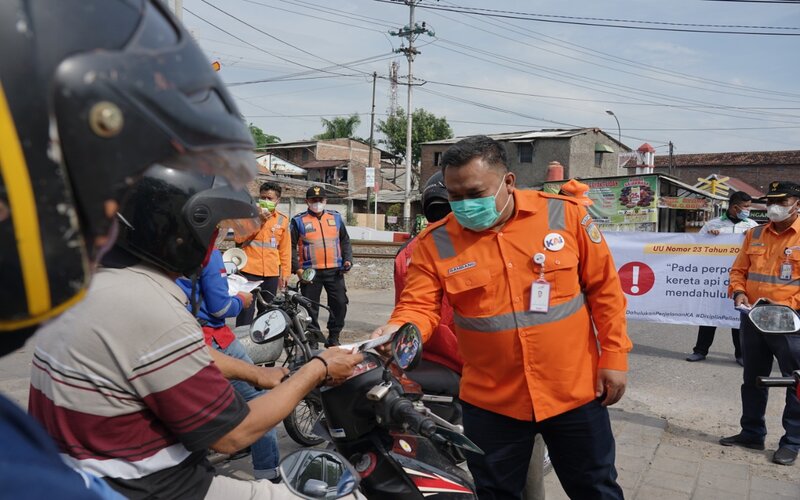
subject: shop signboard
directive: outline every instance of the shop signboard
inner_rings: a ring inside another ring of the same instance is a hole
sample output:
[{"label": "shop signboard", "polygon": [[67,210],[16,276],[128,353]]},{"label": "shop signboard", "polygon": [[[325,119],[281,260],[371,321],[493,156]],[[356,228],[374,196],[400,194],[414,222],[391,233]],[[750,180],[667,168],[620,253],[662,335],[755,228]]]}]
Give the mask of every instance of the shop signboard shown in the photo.
[{"label": "shop signboard", "polygon": [[[603,178],[591,180],[587,179],[580,180],[590,187],[588,197],[593,200],[593,205],[587,207],[591,216],[598,224],[607,225],[654,223],[658,221],[658,175],[647,175],[644,176]],[[564,181],[544,183],[544,192],[557,193]]]}]

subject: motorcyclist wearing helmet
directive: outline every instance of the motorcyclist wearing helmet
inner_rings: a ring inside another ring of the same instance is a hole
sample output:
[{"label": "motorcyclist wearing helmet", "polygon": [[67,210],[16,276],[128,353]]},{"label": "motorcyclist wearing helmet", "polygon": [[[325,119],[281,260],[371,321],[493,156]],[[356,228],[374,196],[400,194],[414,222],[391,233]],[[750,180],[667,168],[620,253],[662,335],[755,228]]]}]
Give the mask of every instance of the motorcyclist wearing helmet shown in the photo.
[{"label": "motorcyclist wearing helmet", "polygon": [[[70,308],[86,294],[95,261],[114,240],[113,217],[126,190],[143,170],[157,162],[179,168],[224,175],[234,184],[243,185],[255,175],[251,136],[229,94],[190,35],[160,3],[152,0],[61,0],[57,2],[11,0],[0,2],[0,45],[3,49],[3,63],[0,67],[0,261],[0,357],[16,350],[43,323]],[[0,483],[5,497],[38,498],[95,498],[90,477],[81,477],[63,463],[54,444],[39,425],[8,400],[0,396]]]},{"label": "motorcyclist wearing helmet", "polygon": [[270,392],[247,403],[233,389],[211,359],[195,317],[187,309],[187,296],[174,281],[179,276],[196,276],[208,258],[218,233],[233,230],[235,235],[250,234],[258,227],[258,208],[248,193],[233,188],[220,178],[153,165],[131,189],[119,209],[119,234],[116,245],[106,256],[84,301],[39,331],[32,370],[29,410],[58,442],[63,454],[78,468],[96,473],[126,497],[233,499],[259,494],[267,498],[291,497],[286,487],[265,481],[246,481],[215,475],[205,456],[208,448],[231,454],[252,444],[287,416],[307,393],[326,380],[344,380],[362,357],[336,348],[323,352]]},{"label": "motorcyclist wearing helmet", "polygon": [[[459,353],[454,328],[453,309],[443,296],[441,308],[441,319],[435,333],[425,344],[423,351],[423,359],[431,362],[440,364],[460,374],[462,370],[463,362]],[[441,172],[436,172],[427,182],[422,193],[422,202],[423,212],[429,223],[435,222],[444,218],[451,212],[446,189]],[[406,275],[417,240],[415,236],[406,242],[400,249],[395,257],[394,268],[395,299],[398,300],[406,282]]]}]

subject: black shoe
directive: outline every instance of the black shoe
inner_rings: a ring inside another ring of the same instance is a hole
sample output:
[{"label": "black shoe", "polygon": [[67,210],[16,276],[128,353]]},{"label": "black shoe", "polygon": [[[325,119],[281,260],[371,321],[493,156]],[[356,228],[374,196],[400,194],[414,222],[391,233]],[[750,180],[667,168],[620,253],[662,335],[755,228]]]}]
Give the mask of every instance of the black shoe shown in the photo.
[{"label": "black shoe", "polygon": [[332,337],[328,339],[327,339],[324,345],[325,345],[326,348],[338,346],[340,345],[340,341],[339,341],[338,337]]},{"label": "black shoe", "polygon": [[736,357],[736,363],[743,367],[744,367],[743,357]]},{"label": "black shoe", "polygon": [[724,437],[719,440],[719,444],[726,446],[739,446],[750,449],[759,450],[764,450],[765,448],[764,443],[750,440],[743,438],[741,434],[737,434],[729,437]]},{"label": "black shoe", "polygon": [[789,466],[794,464],[798,454],[798,452],[790,449],[786,447],[779,447],[779,449],[774,453],[772,461],[777,464]]},{"label": "black shoe", "polygon": [[686,359],[686,361],[693,362],[701,361],[706,359],[706,355],[698,353],[693,353],[684,359]]}]

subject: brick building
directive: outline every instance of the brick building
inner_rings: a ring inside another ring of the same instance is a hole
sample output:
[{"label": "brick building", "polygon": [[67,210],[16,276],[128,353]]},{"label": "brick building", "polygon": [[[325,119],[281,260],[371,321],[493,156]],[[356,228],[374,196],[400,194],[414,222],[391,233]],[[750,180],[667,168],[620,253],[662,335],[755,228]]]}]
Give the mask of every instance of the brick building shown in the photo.
[{"label": "brick building", "polygon": [[[631,150],[600,129],[594,128],[583,129],[557,129],[495,134],[485,134],[504,144],[508,155],[510,171],[516,174],[518,186],[525,188],[538,187],[546,180],[549,163],[554,161],[563,164],[565,178],[574,177],[603,177],[617,175],[618,153]],[[453,144],[465,137],[459,137],[451,139],[422,143],[421,160],[421,186],[438,169],[442,153]]]},{"label": "brick building", "polygon": [[[271,144],[264,147],[264,152],[269,153],[301,167],[307,171],[306,180],[314,182],[325,183],[342,189],[351,194],[366,190],[365,183],[366,169],[369,164],[369,145],[357,140],[345,138],[326,140],[316,140]],[[373,166],[376,170],[375,174],[377,183],[384,184],[381,174],[381,160],[392,155],[373,146],[372,160]]]},{"label": "brick building", "polygon": [[673,155],[673,167],[670,173],[669,156],[656,156],[655,161],[655,169],[657,173],[669,174],[688,184],[694,185],[698,182],[698,178],[707,178],[711,173],[739,179],[765,193],[768,183],[774,180],[789,180],[796,181],[800,175],[800,150],[785,151],[689,154]]}]

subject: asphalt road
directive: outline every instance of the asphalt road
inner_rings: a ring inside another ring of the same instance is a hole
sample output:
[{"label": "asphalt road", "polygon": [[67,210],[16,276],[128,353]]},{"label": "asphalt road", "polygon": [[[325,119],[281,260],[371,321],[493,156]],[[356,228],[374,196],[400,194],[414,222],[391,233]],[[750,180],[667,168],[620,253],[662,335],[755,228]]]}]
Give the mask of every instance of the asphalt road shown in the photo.
[{"label": "asphalt road", "polygon": [[[667,419],[667,434],[675,445],[700,447],[704,456],[748,463],[780,479],[800,478],[797,467],[781,467],[770,464],[767,455],[733,448],[723,448],[716,443],[720,436],[737,433],[740,410],[739,387],[741,383],[741,367],[735,363],[729,329],[719,329],[707,361],[689,363],[683,360],[694,344],[697,328],[691,326],[639,323],[631,323],[629,327],[629,334],[635,346],[629,360],[629,383],[625,398],[616,406],[628,412]],[[343,339],[347,341],[366,338],[374,327],[381,325],[388,319],[393,301],[393,290],[349,290],[350,303]],[[30,342],[24,348],[0,360],[0,391],[25,406],[27,399],[31,346]],[[766,448],[774,450],[782,431],[780,420],[784,397],[782,390],[774,390],[767,411],[768,438]],[[280,429],[281,447],[284,453],[296,447]]]}]

